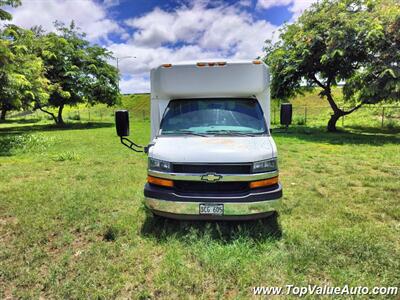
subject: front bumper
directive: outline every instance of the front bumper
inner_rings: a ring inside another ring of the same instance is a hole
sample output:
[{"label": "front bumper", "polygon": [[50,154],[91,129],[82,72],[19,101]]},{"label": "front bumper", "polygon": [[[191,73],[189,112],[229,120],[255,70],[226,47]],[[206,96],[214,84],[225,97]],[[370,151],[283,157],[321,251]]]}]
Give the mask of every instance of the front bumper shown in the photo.
[{"label": "front bumper", "polygon": [[[282,191],[282,187],[279,183],[276,187],[270,188],[257,189],[243,194],[226,194],[222,195],[202,194],[179,194],[172,190],[158,187],[146,184],[144,189],[145,199],[145,203],[148,208],[158,215],[179,219],[196,219],[219,220],[245,220],[265,217],[278,210],[281,203]],[[224,214],[219,216],[213,215],[199,215],[199,204],[203,203],[212,204],[224,204]]]}]

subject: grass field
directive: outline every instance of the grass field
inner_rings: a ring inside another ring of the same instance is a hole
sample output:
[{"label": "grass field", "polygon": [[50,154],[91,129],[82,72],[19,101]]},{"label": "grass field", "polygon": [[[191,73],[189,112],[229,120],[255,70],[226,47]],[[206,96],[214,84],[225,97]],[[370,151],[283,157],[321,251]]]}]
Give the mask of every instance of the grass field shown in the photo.
[{"label": "grass field", "polygon": [[[16,119],[0,125],[0,298],[99,298],[168,299],[191,298],[210,299],[219,298],[246,299],[252,296],[252,286],[274,286],[315,284],[337,286],[400,286],[400,131],[369,127],[352,129],[338,134],[327,134],[321,126],[294,127],[287,133],[275,131],[273,135],[278,147],[281,178],[284,188],[283,208],[280,213],[279,228],[269,220],[250,222],[183,222],[155,219],[144,208],[142,191],[146,176],[146,156],[134,153],[120,145],[110,117],[91,123],[73,121],[66,129],[55,128],[48,120]],[[149,137],[149,121],[134,117],[131,132],[137,142],[147,144]],[[146,101],[141,97],[135,104],[125,103],[126,107],[134,109],[138,104],[148,111]]]}]

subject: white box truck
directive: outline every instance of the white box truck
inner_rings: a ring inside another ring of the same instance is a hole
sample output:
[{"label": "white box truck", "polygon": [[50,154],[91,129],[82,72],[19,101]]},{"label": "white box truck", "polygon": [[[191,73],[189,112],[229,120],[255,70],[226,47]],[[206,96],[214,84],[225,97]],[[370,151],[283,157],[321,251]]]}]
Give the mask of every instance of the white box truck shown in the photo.
[{"label": "white box truck", "polygon": [[[180,219],[244,220],[265,217],[274,213],[280,205],[282,194],[282,187],[278,178],[277,149],[270,132],[270,112],[269,71],[267,66],[260,60],[252,61],[210,61],[161,65],[151,71],[151,143],[144,148],[148,156],[147,182],[144,187],[145,205],[156,215]],[[116,111],[117,134],[121,137],[121,142],[135,151],[139,151],[138,146],[126,138],[129,133],[129,117],[127,111]]]}]

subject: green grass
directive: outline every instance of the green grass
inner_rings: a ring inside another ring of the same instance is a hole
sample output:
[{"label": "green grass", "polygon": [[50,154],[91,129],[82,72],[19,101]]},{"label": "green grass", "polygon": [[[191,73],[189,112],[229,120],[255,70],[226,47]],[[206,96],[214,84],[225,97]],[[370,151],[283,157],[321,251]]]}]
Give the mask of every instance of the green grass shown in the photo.
[{"label": "green grass", "polygon": [[[400,133],[373,127],[359,128],[336,134],[326,133],[322,127],[294,127],[287,133],[275,131],[273,135],[278,147],[281,178],[284,189],[283,207],[280,213],[280,230],[269,220],[250,222],[181,222],[155,218],[144,208],[142,191],[146,176],[146,156],[134,153],[120,145],[110,118],[101,122],[88,123],[72,121],[66,129],[55,128],[49,121],[16,120],[0,125],[0,298],[131,298],[135,299],[224,298],[246,299],[252,296],[251,287],[313,284],[339,286],[400,286],[400,208],[399,204],[400,186]],[[137,143],[146,144],[149,139],[149,121],[134,118],[131,131]]]}]

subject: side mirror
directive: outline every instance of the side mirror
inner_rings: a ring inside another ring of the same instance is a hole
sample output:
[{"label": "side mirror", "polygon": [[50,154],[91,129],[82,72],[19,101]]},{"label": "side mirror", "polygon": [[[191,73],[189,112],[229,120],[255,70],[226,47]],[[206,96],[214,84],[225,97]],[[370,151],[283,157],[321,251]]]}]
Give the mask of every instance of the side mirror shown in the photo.
[{"label": "side mirror", "polygon": [[129,112],[126,110],[119,110],[115,112],[115,119],[117,135],[121,137],[129,136]]},{"label": "side mirror", "polygon": [[282,105],[281,103],[280,116],[280,124],[282,125],[289,126],[292,122],[292,104],[288,103],[283,103]]}]

